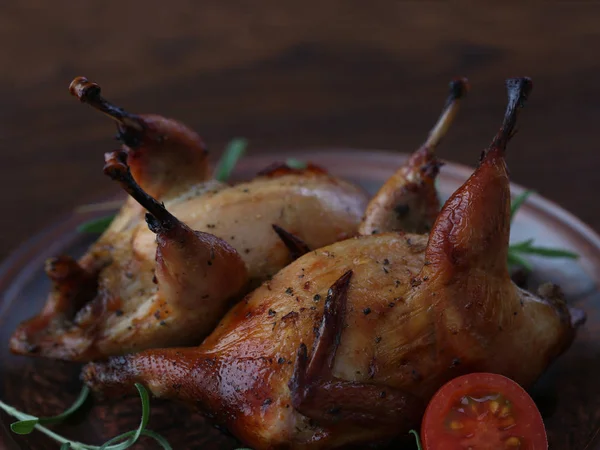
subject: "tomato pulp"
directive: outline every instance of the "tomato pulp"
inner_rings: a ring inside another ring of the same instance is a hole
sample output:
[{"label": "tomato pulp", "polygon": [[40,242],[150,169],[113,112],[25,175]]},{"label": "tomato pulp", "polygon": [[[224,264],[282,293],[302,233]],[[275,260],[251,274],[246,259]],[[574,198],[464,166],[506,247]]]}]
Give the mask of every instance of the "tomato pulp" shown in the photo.
[{"label": "tomato pulp", "polygon": [[545,429],[541,415],[532,399],[519,384],[501,375],[486,373],[473,373],[453,379],[441,388],[434,396],[427,407],[422,423],[421,436],[425,450],[548,450],[548,445]]}]

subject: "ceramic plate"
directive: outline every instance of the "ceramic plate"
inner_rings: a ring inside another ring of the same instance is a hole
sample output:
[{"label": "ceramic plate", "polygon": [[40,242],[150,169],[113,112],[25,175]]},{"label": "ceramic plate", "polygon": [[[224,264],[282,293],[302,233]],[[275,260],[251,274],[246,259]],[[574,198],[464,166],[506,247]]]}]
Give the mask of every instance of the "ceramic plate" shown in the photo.
[{"label": "ceramic plate", "polygon": [[[570,350],[551,367],[532,391],[545,419],[551,449],[600,450],[600,441],[595,439],[600,426],[600,316],[600,238],[578,219],[551,202],[533,194],[517,214],[510,240],[534,238],[537,244],[568,249],[580,254],[579,260],[533,259],[536,269],[530,284],[549,280],[562,286],[571,305],[585,310],[588,319]],[[9,337],[19,322],[37,313],[43,304],[50,285],[43,271],[44,259],[60,254],[81,255],[95,237],[76,232],[77,225],[103,213],[75,214],[34,237],[8,258],[0,269],[0,399],[26,412],[37,415],[51,415],[59,412],[71,404],[80,389],[78,364],[14,356],[7,351]],[[406,158],[403,154],[375,151],[325,150],[290,154],[265,154],[242,160],[236,170],[235,179],[247,179],[277,159],[283,161],[289,156],[311,161],[328,169],[332,173],[357,183],[373,194]],[[207,424],[202,418],[185,407],[152,399],[152,414],[149,427],[167,437],[174,449],[234,449],[238,446],[235,440]],[[132,398],[116,402],[88,401],[82,412],[60,426],[60,433],[85,443],[98,444],[118,434],[136,428],[140,414],[139,398]],[[24,436],[11,435],[8,425],[14,420],[2,412],[0,419],[0,447],[12,449],[58,449],[59,445],[37,432]],[[438,187],[444,200],[473,172],[471,168],[449,163],[442,168]],[[142,439],[136,448],[153,448],[154,442]],[[513,194],[522,193],[522,188],[513,185]]]}]

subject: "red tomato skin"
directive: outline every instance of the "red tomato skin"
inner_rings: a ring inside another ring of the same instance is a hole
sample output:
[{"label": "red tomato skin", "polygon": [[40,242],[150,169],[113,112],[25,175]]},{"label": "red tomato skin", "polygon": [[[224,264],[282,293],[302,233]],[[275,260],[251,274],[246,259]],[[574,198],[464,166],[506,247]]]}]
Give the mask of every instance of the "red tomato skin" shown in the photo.
[{"label": "red tomato skin", "polygon": [[534,402],[526,391],[517,383],[502,375],[490,373],[471,373],[453,379],[440,388],[432,398],[426,409],[421,426],[421,437],[423,450],[464,450],[454,437],[450,436],[444,429],[444,419],[456,401],[469,393],[485,391],[502,394],[512,402],[519,411],[519,431],[528,438],[529,444],[525,450],[548,450],[547,436],[541,415]]}]

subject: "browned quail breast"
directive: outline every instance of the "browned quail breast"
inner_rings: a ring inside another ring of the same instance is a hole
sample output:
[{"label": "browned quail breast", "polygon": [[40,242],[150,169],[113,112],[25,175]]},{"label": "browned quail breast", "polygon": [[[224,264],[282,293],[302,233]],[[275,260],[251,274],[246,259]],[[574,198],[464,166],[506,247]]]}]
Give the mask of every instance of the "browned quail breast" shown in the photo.
[{"label": "browned quail breast", "polygon": [[351,444],[378,443],[408,431],[420,418],[428,399],[446,380],[467,372],[480,371],[503,374],[526,386],[532,383],[556,357],[568,348],[574,336],[574,327],[558,288],[546,286],[536,295],[520,289],[510,279],[506,265],[510,214],[510,190],[504,156],[507,143],[514,131],[517,113],[532,89],[529,78],[508,79],[509,101],[503,125],[472,176],[447,200],[428,235],[386,233],[349,239],[303,255],[237,304],[199,347],[156,349],[85,366],[83,377],[94,390],[114,394],[131,391],[135,382],[144,383],[156,396],[188,402],[230,430],[252,449],[331,449]]},{"label": "browned quail breast", "polygon": [[[364,191],[313,166],[301,171],[279,166],[270,168],[251,181],[231,186],[210,179],[205,147],[198,135],[178,122],[153,115],[133,115],[111,104],[101,96],[99,86],[79,77],[70,86],[74,94],[116,120],[123,149],[107,154],[107,174],[121,182],[131,195],[109,228],[79,261],[64,256],[49,262],[46,271],[55,285],[42,312],[19,326],[11,340],[11,349],[14,353],[70,360],[87,361],[149,348],[199,343],[214,327],[229,305],[298,256],[286,243],[286,238],[294,238],[312,249],[355,235],[367,202]],[[150,211],[150,218],[168,217],[170,227],[155,227],[150,231],[144,220],[144,207]]]}]

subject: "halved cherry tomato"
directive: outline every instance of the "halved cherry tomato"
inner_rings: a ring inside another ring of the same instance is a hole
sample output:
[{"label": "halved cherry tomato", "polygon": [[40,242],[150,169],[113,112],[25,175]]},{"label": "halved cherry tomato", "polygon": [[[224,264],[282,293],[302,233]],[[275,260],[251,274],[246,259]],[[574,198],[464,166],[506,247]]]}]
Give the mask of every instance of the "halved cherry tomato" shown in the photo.
[{"label": "halved cherry tomato", "polygon": [[434,395],[427,408],[422,422],[421,435],[424,450],[548,450],[548,445],[545,429],[541,415],[532,399],[519,384],[501,375],[486,373],[472,373],[452,380],[445,385]]}]

